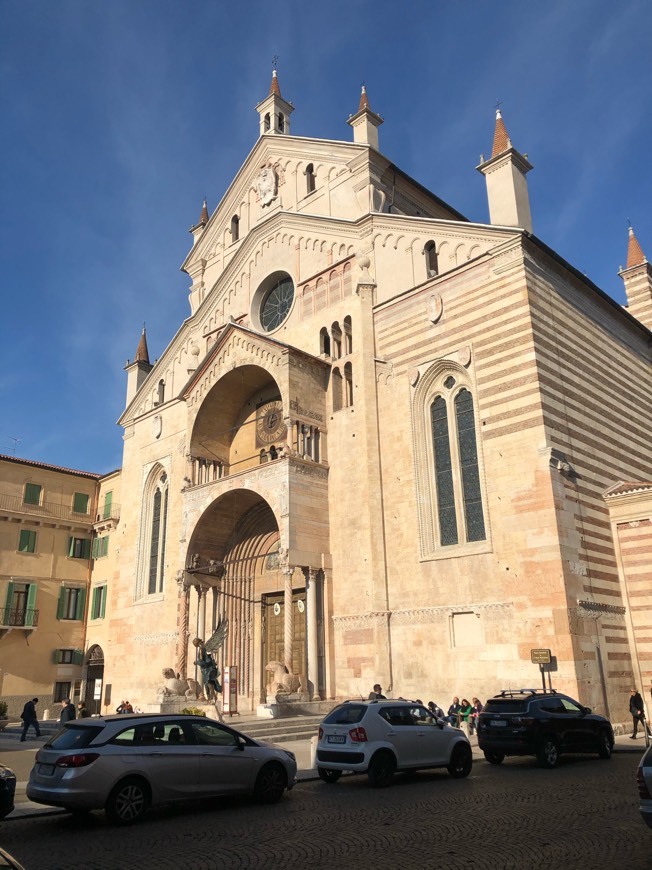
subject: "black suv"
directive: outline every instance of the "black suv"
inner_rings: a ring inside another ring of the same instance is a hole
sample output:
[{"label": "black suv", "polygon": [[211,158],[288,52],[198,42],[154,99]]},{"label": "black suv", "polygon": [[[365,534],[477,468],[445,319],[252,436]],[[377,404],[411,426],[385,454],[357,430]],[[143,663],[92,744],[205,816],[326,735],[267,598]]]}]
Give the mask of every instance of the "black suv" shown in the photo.
[{"label": "black suv", "polygon": [[486,758],[491,764],[500,764],[507,755],[534,755],[543,767],[556,768],[561,753],[597,753],[601,759],[611,758],[614,741],[613,729],[609,721],[571,698],[553,690],[521,689],[504,691],[488,700],[478,720],[478,743]]}]

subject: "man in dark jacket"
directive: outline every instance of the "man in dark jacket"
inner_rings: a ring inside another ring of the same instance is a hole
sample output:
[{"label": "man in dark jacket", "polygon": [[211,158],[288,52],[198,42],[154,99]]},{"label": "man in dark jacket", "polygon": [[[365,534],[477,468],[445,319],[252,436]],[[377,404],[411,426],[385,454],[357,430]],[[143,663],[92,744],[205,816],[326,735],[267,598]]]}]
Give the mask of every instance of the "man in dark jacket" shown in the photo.
[{"label": "man in dark jacket", "polygon": [[74,705],[71,703],[70,699],[67,698],[62,701],[62,711],[59,718],[59,722],[62,726],[67,722],[76,718],[76,713]]},{"label": "man in dark jacket", "polygon": [[20,740],[23,743],[26,739],[26,734],[31,724],[35,729],[37,738],[41,736],[41,734],[35,707],[38,702],[38,698],[35,698],[30,701],[27,701],[21,714],[21,718],[23,722],[23,728]]},{"label": "man in dark jacket", "polygon": [[633,732],[629,739],[636,739],[637,735],[639,721],[642,726],[644,732],[651,734],[649,727],[645,720],[643,700],[641,695],[636,688],[632,688],[630,695],[629,709],[633,719]]}]

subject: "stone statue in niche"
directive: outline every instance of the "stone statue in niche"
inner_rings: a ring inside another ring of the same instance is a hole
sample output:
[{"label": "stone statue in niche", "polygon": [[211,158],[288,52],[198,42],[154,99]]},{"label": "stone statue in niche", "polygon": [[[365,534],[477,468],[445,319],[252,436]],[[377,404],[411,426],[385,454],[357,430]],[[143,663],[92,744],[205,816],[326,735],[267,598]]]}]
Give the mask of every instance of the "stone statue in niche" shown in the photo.
[{"label": "stone statue in niche", "polygon": [[276,197],[277,193],[277,176],[275,170],[271,164],[262,167],[255,180],[255,187],[262,206],[270,205]]},{"label": "stone statue in niche", "polygon": [[285,664],[278,661],[271,661],[266,665],[265,670],[273,674],[270,688],[271,694],[289,694],[301,691],[302,682],[300,676],[289,672]]}]

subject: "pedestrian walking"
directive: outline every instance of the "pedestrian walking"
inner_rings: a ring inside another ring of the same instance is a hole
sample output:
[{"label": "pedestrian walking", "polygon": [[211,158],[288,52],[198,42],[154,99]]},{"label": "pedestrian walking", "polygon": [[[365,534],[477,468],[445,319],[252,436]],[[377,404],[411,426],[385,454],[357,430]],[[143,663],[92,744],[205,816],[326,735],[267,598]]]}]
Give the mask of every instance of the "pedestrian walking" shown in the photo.
[{"label": "pedestrian walking", "polygon": [[84,702],[79,702],[77,709],[77,717],[81,719],[82,718],[87,718],[91,715],[86,706]]},{"label": "pedestrian walking", "polygon": [[633,719],[633,732],[629,739],[636,739],[639,722],[645,735],[646,730],[648,735],[652,736],[650,729],[645,720],[645,716],[643,700],[641,695],[636,688],[632,688],[630,694],[629,710]]},{"label": "pedestrian walking", "polygon": [[38,719],[35,707],[38,702],[39,698],[33,698],[33,699],[25,703],[21,716],[23,723],[23,730],[20,738],[20,742],[25,742],[27,732],[30,726],[34,727],[36,733],[36,737],[40,737],[41,735]]}]

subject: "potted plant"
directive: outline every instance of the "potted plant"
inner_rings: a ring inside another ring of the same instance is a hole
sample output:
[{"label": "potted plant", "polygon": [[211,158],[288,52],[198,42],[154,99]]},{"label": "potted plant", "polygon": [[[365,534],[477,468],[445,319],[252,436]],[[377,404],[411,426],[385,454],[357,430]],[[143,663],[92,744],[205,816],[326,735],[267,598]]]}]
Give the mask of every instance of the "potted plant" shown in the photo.
[{"label": "potted plant", "polygon": [[8,707],[6,702],[0,700],[0,732],[4,730],[8,726],[9,720],[7,717],[7,711]]}]

